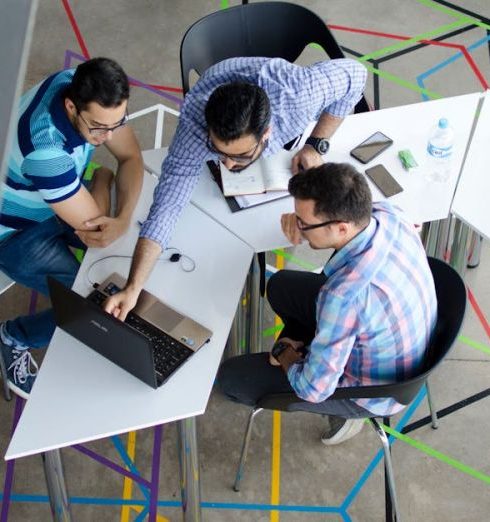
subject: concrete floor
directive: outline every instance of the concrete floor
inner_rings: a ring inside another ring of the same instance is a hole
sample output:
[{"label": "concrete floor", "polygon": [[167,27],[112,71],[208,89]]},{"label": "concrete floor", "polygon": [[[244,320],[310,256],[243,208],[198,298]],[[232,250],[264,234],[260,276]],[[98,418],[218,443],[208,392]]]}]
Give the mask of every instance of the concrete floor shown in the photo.
[{"label": "concrete floor", "polygon": [[[272,412],[264,412],[256,423],[241,493],[234,493],[231,488],[248,409],[228,403],[213,393],[206,413],[197,420],[201,456],[203,515],[204,521],[302,521],[349,520],[365,522],[384,520],[383,476],[380,465],[371,465],[378,452],[378,439],[368,427],[358,436],[339,447],[326,449],[319,440],[325,421],[319,416],[300,414],[280,415],[280,470],[271,464],[274,425]],[[431,44],[386,60],[379,58],[379,89],[371,72],[365,94],[381,108],[422,101],[421,86],[444,97],[483,90],[490,79],[489,52],[485,29],[474,24],[490,14],[488,0],[460,0],[452,11],[438,3],[424,0],[318,0],[298,2],[316,11],[325,21],[338,27],[334,32],[340,44],[361,55],[394,45],[408,47],[393,35],[436,38],[460,27],[469,29],[443,41],[452,47]],[[38,11],[25,83],[26,88],[64,66],[67,50],[81,55],[85,45],[90,56],[108,55],[121,63],[129,75],[145,83],[179,88],[179,43],[186,28],[203,15],[238,2],[211,0],[190,1],[134,0],[75,1],[41,0]],[[401,512],[405,521],[453,521],[480,522],[490,519],[490,467],[489,448],[490,418],[487,398],[483,398],[444,417],[437,432],[426,425],[408,434],[415,446],[398,440],[394,445],[393,455]],[[77,522],[142,520],[141,507],[124,508],[120,499],[145,499],[137,485],[124,489],[123,478],[73,449],[63,450],[74,518]],[[486,320],[478,317],[473,307],[469,305],[461,340],[430,382],[438,410],[442,409],[489,388],[490,332]],[[0,476],[4,486],[0,522],[50,521],[50,514],[40,457],[28,457],[8,466],[0,460]],[[165,426],[161,469],[159,520],[181,520],[178,504],[180,493],[175,426]],[[153,434],[152,428],[129,436],[87,444],[96,452],[122,464],[119,445],[127,452],[135,444],[135,465],[139,473],[150,478]],[[485,243],[480,267],[467,272],[466,280],[484,316],[490,312],[490,251]],[[17,285],[1,296],[0,321],[29,310],[30,292]],[[180,97],[178,93],[165,90],[154,92],[136,86],[132,92],[130,112],[158,103],[178,108],[167,96]],[[5,454],[14,415],[14,403],[0,402],[0,454]],[[150,115],[134,123],[143,149],[153,147],[154,118]],[[393,420],[409,423],[428,414],[425,400],[405,419],[403,413]],[[319,267],[321,260],[303,247],[290,251],[295,257]],[[67,17],[67,8],[72,9],[80,36]],[[468,48],[472,63],[458,54],[462,46]],[[169,121],[164,142],[170,138],[175,122]],[[273,325],[272,315],[266,310],[265,329]],[[105,163],[108,157],[100,150],[95,159]],[[280,496],[273,502],[272,491],[280,485]],[[379,34],[363,34],[346,28],[369,30]],[[270,511],[270,503],[279,503],[281,511]],[[399,51],[401,47],[380,53],[379,57]],[[315,54],[309,50],[301,60],[307,61]],[[277,258],[271,254],[267,262],[274,266]],[[264,338],[264,345],[269,346],[272,338]],[[12,483],[11,496],[4,496]]]}]

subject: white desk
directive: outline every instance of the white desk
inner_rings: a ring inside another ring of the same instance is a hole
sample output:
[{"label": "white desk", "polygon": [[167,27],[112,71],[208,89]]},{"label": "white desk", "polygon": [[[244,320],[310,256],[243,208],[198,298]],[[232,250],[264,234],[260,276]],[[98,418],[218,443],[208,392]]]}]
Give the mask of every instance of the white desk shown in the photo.
[{"label": "white desk", "polygon": [[483,103],[473,138],[468,152],[468,156],[457,188],[451,210],[458,217],[485,237],[490,239],[490,226],[488,197],[490,193],[490,170],[489,163],[490,141],[490,91],[486,91]]},{"label": "white desk", "polygon": [[[334,162],[349,162],[361,171],[377,163],[383,163],[405,190],[391,198],[392,202],[402,208],[415,224],[447,218],[449,212],[464,154],[470,133],[480,93],[466,95],[357,114],[349,115],[331,139],[331,148],[325,159]],[[220,190],[208,171],[207,167],[203,167],[203,172],[191,198],[192,203],[231,231],[252,247],[257,253],[289,245],[280,228],[279,217],[282,213],[294,211],[292,198],[287,198],[234,213],[231,212]],[[452,177],[447,183],[428,182],[424,174],[427,140],[431,127],[442,117],[446,117],[455,130],[455,143],[452,163],[454,170]],[[375,131],[381,131],[394,140],[394,144],[377,158],[365,166],[350,156],[349,151]],[[148,168],[158,174],[167,148],[143,151],[143,159]],[[398,150],[410,148],[419,165],[418,172],[409,173],[403,169],[397,156]],[[377,188],[368,180],[375,200],[384,198]]]},{"label": "white desk", "polygon": [[[195,207],[188,205],[178,223],[171,244],[195,260],[196,268],[192,273],[183,272],[178,263],[158,262],[145,287],[170,305],[200,322],[214,332],[211,340],[171,378],[159,390],[154,390],[58,329],[53,337],[30,397],[11,441],[5,459],[11,459],[34,454],[197,415],[204,413],[209,396],[252,256],[251,248]],[[135,224],[128,234],[104,250],[91,249],[87,252],[73,289],[84,295],[90,290],[85,271],[95,259],[111,254],[132,254],[139,227]],[[115,270],[126,276],[129,268],[130,259],[111,259],[94,266],[90,273],[91,279],[100,281]],[[146,175],[143,191],[134,219],[143,219],[147,212],[156,180]]]},{"label": "white desk", "polygon": [[[477,106],[481,93],[475,93],[466,95],[447,98],[353,115],[348,117],[331,140],[331,151],[328,155],[328,161],[348,161],[361,171],[365,171],[365,166],[347,154],[355,145],[376,131],[381,131],[394,140],[394,144],[379,156],[370,162],[366,167],[381,163],[388,169],[404,189],[402,193],[392,197],[390,201],[402,208],[414,223],[422,223],[446,218],[449,214],[451,203],[458,181],[458,177],[474,119]],[[426,146],[431,127],[442,117],[446,117],[454,128],[455,134],[454,150],[452,162],[453,174],[447,183],[428,182],[425,176]],[[419,165],[418,172],[408,172],[403,169],[397,156],[398,150],[410,149]],[[383,199],[381,193],[369,181],[375,200]]]}]

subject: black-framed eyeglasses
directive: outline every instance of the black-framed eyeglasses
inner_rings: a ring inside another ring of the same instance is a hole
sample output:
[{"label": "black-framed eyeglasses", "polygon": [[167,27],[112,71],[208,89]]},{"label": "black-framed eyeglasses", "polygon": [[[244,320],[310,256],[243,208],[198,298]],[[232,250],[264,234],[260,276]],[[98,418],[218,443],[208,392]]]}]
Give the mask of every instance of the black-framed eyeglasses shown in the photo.
[{"label": "black-framed eyeglasses", "polygon": [[296,222],[297,226],[300,231],[307,231],[326,226],[332,224],[339,223],[343,222],[340,220],[329,220],[321,223],[315,224],[308,224],[303,221],[299,216],[296,216]]},{"label": "black-framed eyeglasses", "polygon": [[211,140],[210,136],[208,135],[206,144],[208,149],[213,153],[217,155],[220,160],[229,159],[236,163],[245,165],[252,162],[257,151],[262,142],[261,138],[254,147],[245,153],[240,155],[231,155],[221,151],[215,147]]},{"label": "black-framed eyeglasses", "polygon": [[85,119],[81,114],[81,113],[77,108],[77,113],[80,117],[87,127],[89,134],[95,136],[101,136],[105,135],[110,132],[113,132],[123,126],[126,125],[129,119],[127,112],[124,116],[115,126],[111,127],[90,127],[89,123]]}]

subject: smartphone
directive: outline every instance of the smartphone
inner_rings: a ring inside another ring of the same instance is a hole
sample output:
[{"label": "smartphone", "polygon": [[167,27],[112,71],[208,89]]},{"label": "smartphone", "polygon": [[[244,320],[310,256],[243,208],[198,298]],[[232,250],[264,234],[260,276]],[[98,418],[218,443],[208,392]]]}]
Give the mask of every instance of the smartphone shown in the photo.
[{"label": "smartphone", "polygon": [[351,156],[352,156],[362,163],[365,164],[369,162],[393,144],[393,140],[388,137],[383,133],[378,131],[350,151]]},{"label": "smartphone", "polygon": [[365,173],[377,187],[381,191],[384,196],[388,198],[399,193],[403,191],[403,189],[395,179],[381,163],[370,168],[366,169]]}]

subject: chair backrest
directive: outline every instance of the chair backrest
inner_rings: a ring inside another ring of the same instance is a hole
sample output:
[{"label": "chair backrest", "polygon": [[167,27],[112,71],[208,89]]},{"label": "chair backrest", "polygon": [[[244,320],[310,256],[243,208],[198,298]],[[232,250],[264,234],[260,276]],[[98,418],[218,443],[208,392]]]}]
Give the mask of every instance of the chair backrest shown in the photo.
[{"label": "chair backrest", "polygon": [[[206,16],[194,23],[186,32],[181,43],[180,54],[182,85],[185,94],[189,91],[189,73],[194,69],[200,76],[208,67],[228,58],[244,56],[279,57],[294,63],[308,44],[317,43],[330,58],[344,58],[343,53],[324,21],[311,11],[299,5],[275,1],[241,5],[221,10]],[[364,96],[357,104],[355,112],[365,112],[370,110]]]},{"label": "chair backrest", "polygon": [[[418,375],[405,381],[391,384],[367,386],[337,388],[331,399],[376,398],[393,397],[398,402],[405,405],[409,404],[424,384],[431,373],[447,355],[457,336],[463,322],[466,306],[466,287],[461,277],[451,266],[440,260],[428,257],[429,264],[434,280],[437,298],[438,308],[437,320],[432,337],[427,348],[423,367]],[[266,409],[274,409],[284,411],[305,411],[321,413],[321,408],[317,405],[303,401],[291,392],[286,394],[271,394],[262,398],[257,406]]]}]

